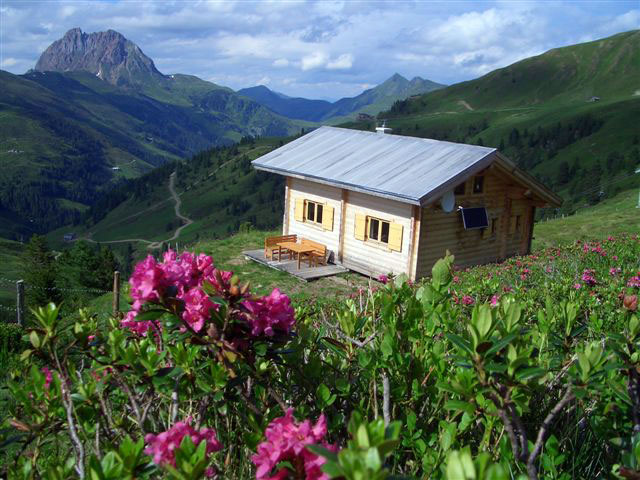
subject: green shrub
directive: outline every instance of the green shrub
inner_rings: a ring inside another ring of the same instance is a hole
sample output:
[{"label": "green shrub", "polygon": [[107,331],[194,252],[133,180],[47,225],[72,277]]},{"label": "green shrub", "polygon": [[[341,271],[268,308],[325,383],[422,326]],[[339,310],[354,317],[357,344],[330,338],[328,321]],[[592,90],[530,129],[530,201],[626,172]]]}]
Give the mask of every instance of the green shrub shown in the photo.
[{"label": "green shrub", "polygon": [[11,352],[18,353],[24,350],[26,344],[22,339],[24,332],[22,327],[15,323],[0,323],[0,350],[4,352]]}]

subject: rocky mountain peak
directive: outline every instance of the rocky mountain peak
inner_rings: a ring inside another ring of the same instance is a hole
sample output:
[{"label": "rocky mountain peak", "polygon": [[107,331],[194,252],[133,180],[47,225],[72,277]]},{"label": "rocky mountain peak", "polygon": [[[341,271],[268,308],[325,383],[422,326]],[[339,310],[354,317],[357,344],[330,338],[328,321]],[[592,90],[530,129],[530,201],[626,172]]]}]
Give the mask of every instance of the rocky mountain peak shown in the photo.
[{"label": "rocky mountain peak", "polygon": [[111,84],[119,86],[140,86],[151,81],[163,80],[164,76],[157,70],[152,60],[144,54],[140,48],[115,30],[108,30],[103,32],[85,33],[79,28],[72,28],[60,39],[51,44],[41,55],[35,67],[36,71],[55,71],[59,72],[82,71],[91,73]]}]

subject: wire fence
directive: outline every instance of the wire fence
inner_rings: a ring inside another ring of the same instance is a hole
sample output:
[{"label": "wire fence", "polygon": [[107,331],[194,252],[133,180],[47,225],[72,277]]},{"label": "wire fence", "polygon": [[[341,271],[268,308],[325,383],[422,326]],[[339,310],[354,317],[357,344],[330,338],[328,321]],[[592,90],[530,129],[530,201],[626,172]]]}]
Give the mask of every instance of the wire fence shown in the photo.
[{"label": "wire fence", "polygon": [[[114,300],[114,312],[119,309],[120,279],[118,272],[114,272],[114,290],[109,290],[94,288],[67,288],[55,286],[49,287],[44,287],[30,284],[20,279],[13,279],[0,276],[0,304],[0,322],[10,322],[14,320],[21,325],[24,321],[25,309],[25,298],[29,295],[28,291],[53,291],[65,293],[82,293],[103,294],[112,293],[118,297],[117,301]],[[15,300],[7,302],[12,296]],[[10,302],[14,305],[6,305]]]}]

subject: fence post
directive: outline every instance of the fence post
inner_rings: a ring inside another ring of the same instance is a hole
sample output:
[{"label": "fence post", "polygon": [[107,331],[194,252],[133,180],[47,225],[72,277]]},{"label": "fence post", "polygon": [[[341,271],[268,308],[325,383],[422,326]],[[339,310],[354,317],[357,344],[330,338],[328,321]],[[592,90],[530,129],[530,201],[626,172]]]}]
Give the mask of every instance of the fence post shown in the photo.
[{"label": "fence post", "polygon": [[17,317],[17,321],[18,325],[23,326],[24,324],[24,281],[19,279],[16,283],[17,298],[16,305]]},{"label": "fence post", "polygon": [[120,308],[120,271],[114,271],[113,292],[113,316],[117,318]]}]

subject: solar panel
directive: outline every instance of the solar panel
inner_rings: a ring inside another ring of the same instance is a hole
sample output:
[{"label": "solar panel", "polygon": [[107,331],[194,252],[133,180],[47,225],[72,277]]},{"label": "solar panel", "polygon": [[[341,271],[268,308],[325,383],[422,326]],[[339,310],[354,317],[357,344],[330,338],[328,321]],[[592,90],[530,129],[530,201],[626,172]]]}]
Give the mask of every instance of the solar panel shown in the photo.
[{"label": "solar panel", "polygon": [[476,207],[474,208],[462,208],[461,211],[465,230],[473,229],[488,228],[488,219],[487,212],[485,207]]}]

